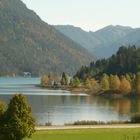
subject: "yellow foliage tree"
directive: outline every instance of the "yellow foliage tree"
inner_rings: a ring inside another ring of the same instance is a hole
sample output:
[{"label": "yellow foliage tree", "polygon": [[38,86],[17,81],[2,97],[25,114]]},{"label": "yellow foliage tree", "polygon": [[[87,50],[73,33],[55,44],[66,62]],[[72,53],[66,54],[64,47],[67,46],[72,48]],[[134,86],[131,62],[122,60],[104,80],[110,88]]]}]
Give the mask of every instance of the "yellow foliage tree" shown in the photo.
[{"label": "yellow foliage tree", "polygon": [[97,80],[93,79],[90,80],[90,85],[91,87],[90,88],[93,94],[94,93],[98,93],[100,90],[100,86]]},{"label": "yellow foliage tree", "polygon": [[131,83],[124,77],[122,77],[120,85],[120,91],[124,94],[129,94],[131,92],[132,88]]},{"label": "yellow foliage tree", "polygon": [[120,86],[120,80],[118,76],[116,75],[111,75],[110,78],[110,85],[112,90],[119,90]]},{"label": "yellow foliage tree", "polygon": [[104,74],[101,79],[101,89],[105,91],[110,89],[110,84],[108,75]]},{"label": "yellow foliage tree", "polygon": [[41,82],[41,86],[46,87],[49,85],[49,80],[48,75],[44,75],[43,77],[42,75]]},{"label": "yellow foliage tree", "polygon": [[90,80],[87,78],[84,83],[84,85],[86,88],[90,88],[91,86]]}]

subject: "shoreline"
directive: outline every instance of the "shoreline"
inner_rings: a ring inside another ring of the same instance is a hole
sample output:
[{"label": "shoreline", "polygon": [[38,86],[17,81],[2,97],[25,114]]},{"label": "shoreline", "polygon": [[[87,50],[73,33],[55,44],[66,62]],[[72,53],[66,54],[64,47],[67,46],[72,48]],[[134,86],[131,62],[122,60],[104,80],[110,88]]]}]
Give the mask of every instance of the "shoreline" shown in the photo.
[{"label": "shoreline", "polygon": [[112,90],[104,91],[99,91],[97,94],[96,92],[94,93],[90,90],[88,88],[82,87],[52,87],[54,86],[43,87],[40,85],[35,85],[38,87],[50,90],[63,90],[71,92],[76,94],[80,94],[83,93],[88,95],[101,97],[110,98],[138,98],[136,97],[140,98],[140,95],[136,94],[136,96],[134,93],[124,94],[122,92],[118,91],[117,92]]},{"label": "shoreline", "polygon": [[67,126],[58,126],[60,125],[56,126],[36,126],[35,129],[37,131],[53,130],[69,130],[84,129],[115,129],[122,128],[126,129],[131,128],[140,128],[140,124],[117,124],[113,125],[81,125],[75,126],[71,125]]}]

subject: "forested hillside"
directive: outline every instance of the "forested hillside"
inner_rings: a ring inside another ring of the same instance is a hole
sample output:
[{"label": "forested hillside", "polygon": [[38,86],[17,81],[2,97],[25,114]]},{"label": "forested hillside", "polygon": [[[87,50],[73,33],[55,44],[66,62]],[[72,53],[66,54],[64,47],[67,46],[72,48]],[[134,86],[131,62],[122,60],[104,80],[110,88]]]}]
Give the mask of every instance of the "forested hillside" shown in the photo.
[{"label": "forested hillside", "polygon": [[109,75],[111,74],[115,75],[117,74],[119,76],[127,74],[137,74],[135,73],[140,72],[140,48],[138,48],[135,46],[131,46],[127,47],[123,46],[119,48],[118,52],[111,57],[107,59],[102,59],[95,61],[97,62],[92,62],[91,61],[90,66],[82,66],[80,70],[77,72],[76,76],[80,78],[81,79],[91,78],[95,78],[96,77],[97,79],[105,73]]},{"label": "forested hillside", "polygon": [[41,20],[36,14],[36,13],[31,10],[27,9],[25,4],[19,0],[1,0],[0,3],[0,75],[10,75],[13,73],[20,75],[24,72],[30,72],[35,75],[49,71],[55,71],[59,72],[66,71],[70,73],[74,72],[82,65],[88,64],[94,58],[86,50],[64,35],[59,32],[54,28]]}]

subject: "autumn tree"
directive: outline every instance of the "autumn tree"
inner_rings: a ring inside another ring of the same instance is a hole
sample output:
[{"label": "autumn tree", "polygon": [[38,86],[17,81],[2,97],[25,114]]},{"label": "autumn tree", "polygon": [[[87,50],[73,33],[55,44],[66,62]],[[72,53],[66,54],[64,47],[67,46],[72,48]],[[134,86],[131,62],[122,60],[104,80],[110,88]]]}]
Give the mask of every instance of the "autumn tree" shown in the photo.
[{"label": "autumn tree", "polygon": [[120,86],[120,80],[118,76],[116,75],[111,75],[110,78],[110,86],[112,90],[119,90]]},{"label": "autumn tree", "polygon": [[104,90],[109,90],[110,88],[109,78],[108,75],[104,74],[101,79],[101,83],[100,81],[101,85],[101,89]]},{"label": "autumn tree", "polygon": [[0,102],[0,116],[1,116],[5,113],[6,109],[6,103],[2,102]]},{"label": "autumn tree", "polygon": [[88,77],[84,82],[84,86],[87,88],[90,88],[91,87],[91,83]]},{"label": "autumn tree", "polygon": [[61,78],[59,74],[56,72],[49,72],[48,76],[49,80],[49,85],[54,85],[52,84],[56,85],[54,84],[60,82]]},{"label": "autumn tree", "polygon": [[132,90],[131,83],[123,76],[121,79],[120,87],[120,91],[124,94],[129,94],[131,91]]},{"label": "autumn tree", "polygon": [[48,75],[43,75],[41,79],[41,86],[46,87],[49,85],[49,80]]},{"label": "autumn tree", "polygon": [[90,89],[92,93],[98,93],[100,90],[100,86],[97,80],[93,79],[91,79],[90,82]]}]

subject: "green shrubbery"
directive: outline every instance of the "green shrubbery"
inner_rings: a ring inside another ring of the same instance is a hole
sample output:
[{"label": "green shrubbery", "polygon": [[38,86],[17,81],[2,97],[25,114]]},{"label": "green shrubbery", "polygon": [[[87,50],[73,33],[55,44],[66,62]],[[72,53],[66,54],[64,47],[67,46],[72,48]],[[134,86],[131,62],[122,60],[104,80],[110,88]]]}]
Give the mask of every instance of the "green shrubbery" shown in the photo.
[{"label": "green shrubbery", "polygon": [[133,123],[140,123],[140,114],[134,114],[133,116],[132,114],[131,121]]},{"label": "green shrubbery", "polygon": [[64,124],[67,125],[105,125],[118,124],[126,124],[131,122],[127,121],[111,121],[107,122],[101,121],[75,121],[74,123],[68,124]]}]

